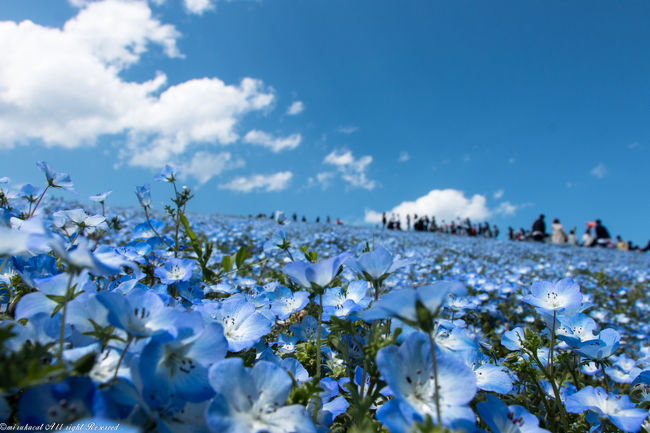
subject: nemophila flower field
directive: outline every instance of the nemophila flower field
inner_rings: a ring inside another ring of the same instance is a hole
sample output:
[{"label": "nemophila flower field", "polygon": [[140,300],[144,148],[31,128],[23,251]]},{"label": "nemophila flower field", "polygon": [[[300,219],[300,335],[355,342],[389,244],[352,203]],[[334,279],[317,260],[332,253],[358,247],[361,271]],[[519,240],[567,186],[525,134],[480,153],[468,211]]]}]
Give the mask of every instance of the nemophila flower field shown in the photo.
[{"label": "nemophila flower field", "polygon": [[39,162],[46,182],[14,190],[7,179],[0,180],[0,299],[1,307],[0,416],[7,426],[88,426],[90,422],[122,431],[255,432],[538,432],[635,432],[646,428],[650,399],[650,302],[650,262],[647,255],[600,249],[568,248],[422,233],[385,232],[379,229],[283,222],[282,217],[251,219],[185,213],[192,192],[179,186],[170,166],[155,179],[169,183],[170,205],[155,210],[149,186],[135,187],[138,208],[111,208],[109,191],[80,204],[50,197],[51,189],[73,189],[71,178]]}]

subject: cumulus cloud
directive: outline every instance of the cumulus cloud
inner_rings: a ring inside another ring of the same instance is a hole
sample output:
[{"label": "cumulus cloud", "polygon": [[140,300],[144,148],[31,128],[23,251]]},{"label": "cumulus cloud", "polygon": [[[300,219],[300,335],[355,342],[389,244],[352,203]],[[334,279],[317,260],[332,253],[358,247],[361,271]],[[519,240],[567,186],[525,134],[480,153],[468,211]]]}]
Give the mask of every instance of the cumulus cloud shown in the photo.
[{"label": "cumulus cloud", "polygon": [[[434,189],[427,194],[413,201],[405,201],[386,212],[389,214],[395,213],[402,216],[408,214],[427,215],[429,216],[434,215],[440,220],[451,220],[458,217],[463,218],[469,218],[473,220],[483,220],[489,217],[491,213],[486,204],[486,198],[482,195],[476,194],[471,197],[466,197],[462,191],[451,189]],[[381,213],[373,210],[366,210],[365,215],[365,221],[371,223],[376,223],[381,221]]]},{"label": "cumulus cloud", "polygon": [[184,6],[186,10],[190,13],[200,15],[207,11],[215,9],[215,4],[214,0],[183,0]]},{"label": "cumulus cloud", "polygon": [[398,162],[406,162],[410,160],[410,156],[408,152],[404,151],[401,151],[398,158]]},{"label": "cumulus cloud", "polygon": [[294,101],[289,107],[287,111],[288,116],[289,115],[295,115],[299,114],[304,111],[305,107],[302,101]]},{"label": "cumulus cloud", "polygon": [[285,150],[292,150],[300,145],[302,138],[301,134],[295,134],[285,137],[275,137],[265,132],[257,130],[251,130],[244,136],[244,141],[248,143],[263,146],[268,148],[275,153]]},{"label": "cumulus cloud", "polygon": [[[143,54],[152,49],[158,49],[170,57],[182,57],[176,43],[181,34],[171,25],[162,23],[152,16],[152,11],[146,1],[104,0],[96,2],[75,2],[84,7],[61,28],[45,27],[29,21],[18,23],[6,21],[0,23],[0,149],[39,140],[47,146],[59,146],[69,148],[94,145],[99,136],[109,134],[125,134],[127,141],[118,156],[129,165],[156,168],[170,162],[192,166],[194,160],[187,161],[187,154],[193,144],[229,144],[238,140],[237,127],[240,119],[249,112],[267,109],[274,101],[274,93],[259,80],[246,78],[235,84],[227,84],[217,78],[199,78],[168,86],[165,74],[161,72],[145,82],[126,81],[122,73],[140,60]],[[197,1],[192,7],[199,7]]]},{"label": "cumulus cloud", "polygon": [[493,197],[494,199],[498,199],[502,198],[504,194],[504,190],[503,189],[499,189],[493,193]]},{"label": "cumulus cloud", "polygon": [[591,171],[591,175],[599,179],[600,179],[604,178],[608,174],[608,170],[604,163],[600,163],[594,167]]},{"label": "cumulus cloud", "polygon": [[184,164],[181,168],[181,175],[190,175],[197,179],[200,184],[204,184],[212,178],[220,174],[224,171],[243,167],[245,164],[243,160],[235,157],[229,152],[222,152],[214,154],[205,151],[201,151],[194,154],[190,161]]},{"label": "cumulus cloud", "polygon": [[219,185],[219,189],[224,189],[246,193],[257,191],[272,192],[284,190],[288,187],[293,175],[290,171],[285,171],[269,175],[258,174],[247,177],[238,177],[227,183]]},{"label": "cumulus cloud", "polygon": [[373,159],[370,155],[366,155],[356,159],[350,150],[335,150],[326,156],[323,162],[325,164],[334,166],[343,180],[351,186],[371,190],[375,188],[376,182],[367,178],[367,170]]}]

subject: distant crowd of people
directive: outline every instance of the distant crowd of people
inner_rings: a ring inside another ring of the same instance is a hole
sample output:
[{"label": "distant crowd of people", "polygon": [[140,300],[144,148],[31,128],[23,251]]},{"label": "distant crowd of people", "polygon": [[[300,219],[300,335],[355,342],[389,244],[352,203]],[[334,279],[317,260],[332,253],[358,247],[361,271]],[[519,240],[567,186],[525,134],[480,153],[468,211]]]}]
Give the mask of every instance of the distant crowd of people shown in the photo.
[{"label": "distant crowd of people", "polygon": [[[277,211],[275,212],[271,212],[268,217],[270,219],[283,220],[287,219],[282,211]],[[260,219],[267,218],[267,215],[263,213],[260,213],[255,216],[255,218]],[[292,222],[298,222],[298,217],[297,213],[292,213]],[[333,224],[339,225],[343,225],[342,221],[338,218],[336,218]],[[331,224],[331,220],[330,216],[326,216],[326,224]],[[307,218],[303,215],[300,220],[302,222],[307,222]],[[315,223],[320,223],[320,215],[315,218]],[[248,216],[252,219],[252,214]]]},{"label": "distant crowd of people", "polygon": [[579,240],[576,233],[577,229],[574,226],[567,235],[559,219],[555,218],[551,226],[551,234],[546,233],[545,215],[541,214],[533,223],[530,231],[528,232],[521,228],[516,232],[510,226],[508,229],[508,236],[510,240],[531,240],[543,242],[550,238],[550,243],[558,245],[564,244],[573,245],[578,245],[586,247],[597,247],[615,248],[625,251],[632,251],[636,250],[644,252],[650,251],[650,240],[644,248],[635,245],[630,241],[626,241],[617,235],[616,238],[612,238],[608,230],[602,223],[600,219],[586,223],[586,229]]},{"label": "distant crowd of people", "polygon": [[382,215],[382,227],[391,230],[402,230],[411,231],[411,227],[413,231],[422,232],[439,232],[457,235],[476,236],[491,238],[497,238],[499,234],[499,230],[496,225],[490,226],[489,222],[477,223],[472,223],[468,217],[464,220],[458,219],[448,223],[443,220],[439,223],[436,220],[435,216],[419,216],[415,213],[412,218],[410,214],[406,214],[406,227],[402,228],[400,215],[393,213],[388,218],[385,212]]}]

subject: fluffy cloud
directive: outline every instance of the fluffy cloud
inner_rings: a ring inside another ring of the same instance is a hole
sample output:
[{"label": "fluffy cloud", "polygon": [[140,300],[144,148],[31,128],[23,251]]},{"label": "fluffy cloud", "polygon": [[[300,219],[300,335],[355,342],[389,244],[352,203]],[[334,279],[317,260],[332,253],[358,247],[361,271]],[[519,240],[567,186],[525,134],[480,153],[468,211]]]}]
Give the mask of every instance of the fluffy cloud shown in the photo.
[{"label": "fluffy cloud", "polygon": [[499,189],[493,193],[493,197],[494,199],[498,199],[502,198],[504,194],[504,190],[503,189]]},{"label": "fluffy cloud", "polygon": [[190,161],[184,164],[181,168],[181,175],[190,175],[196,178],[200,184],[204,184],[212,178],[227,170],[244,167],[244,160],[236,158],[229,152],[222,152],[215,154],[203,151],[201,151],[194,154]]},{"label": "fluffy cloud", "polygon": [[184,5],[187,11],[194,14],[201,15],[205,12],[209,10],[213,10],[215,6],[214,4],[214,0],[183,0]]},{"label": "fluffy cloud", "polygon": [[295,134],[285,137],[275,137],[265,132],[257,130],[251,130],[244,136],[244,141],[251,144],[260,145],[268,148],[276,153],[285,150],[295,149],[301,142],[302,138],[301,134]]},{"label": "fluffy cloud", "polygon": [[287,111],[288,116],[289,115],[296,115],[304,111],[305,107],[302,101],[294,101],[290,106]]},{"label": "fluffy cloud", "polygon": [[[236,128],[240,119],[249,112],[267,109],[274,102],[274,93],[259,80],[245,78],[236,84],[227,84],[217,78],[199,78],[169,86],[162,71],[148,81],[134,82],[123,79],[121,73],[139,61],[144,53],[154,47],[170,57],[182,57],[176,43],[180,35],[174,26],[162,23],[152,16],[151,9],[145,1],[104,0],[97,2],[76,2],[83,8],[61,28],[44,27],[29,21],[18,23],[8,21],[0,22],[0,128],[0,148],[23,144],[35,139],[49,146],[75,147],[94,145],[99,136],[107,134],[126,134],[127,141],[120,153],[121,160],[133,166],[160,167],[168,162],[197,167],[195,160],[187,161],[188,148],[194,144],[228,144],[239,140]],[[201,2],[193,1],[188,7],[200,8]],[[208,175],[199,175],[201,180]]]},{"label": "fluffy cloud", "polygon": [[608,171],[608,170],[604,163],[599,163],[598,165],[594,167],[591,171],[591,175],[599,179],[603,178],[607,175]]},{"label": "fluffy cloud", "polygon": [[257,191],[273,192],[283,190],[287,188],[293,175],[290,171],[286,171],[268,175],[263,175],[259,174],[248,177],[238,177],[227,183],[219,185],[219,189],[224,189],[246,193]]},{"label": "fluffy cloud", "polygon": [[408,152],[404,151],[401,151],[398,158],[398,162],[406,162],[410,160],[410,156]]},{"label": "fluffy cloud", "polygon": [[356,159],[350,150],[335,150],[326,156],[323,162],[325,164],[334,166],[341,176],[341,178],[351,186],[371,190],[375,188],[376,182],[367,178],[367,170],[373,159],[371,156],[367,155]]},{"label": "fluffy cloud", "polygon": [[[389,215],[393,213],[403,216],[407,214],[428,215],[435,215],[438,220],[445,220],[449,221],[458,217],[463,218],[469,218],[473,220],[483,220],[489,217],[491,213],[486,204],[486,199],[483,195],[475,194],[470,198],[465,196],[463,192],[455,189],[435,189],[414,201],[406,201],[387,211]],[[381,221],[381,213],[373,210],[366,210],[365,215],[365,221],[371,223],[376,223]]]}]

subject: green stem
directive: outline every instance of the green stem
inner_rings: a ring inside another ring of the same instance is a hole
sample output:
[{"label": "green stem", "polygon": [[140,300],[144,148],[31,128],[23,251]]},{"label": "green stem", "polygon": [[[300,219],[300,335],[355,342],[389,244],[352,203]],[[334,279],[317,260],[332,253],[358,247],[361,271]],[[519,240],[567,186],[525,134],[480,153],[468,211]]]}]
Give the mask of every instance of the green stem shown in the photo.
[{"label": "green stem", "polygon": [[49,183],[47,186],[41,194],[33,209],[31,210],[29,214],[28,219],[32,217],[35,213],[38,207],[46,192],[50,187]]},{"label": "green stem", "polygon": [[[316,371],[315,376],[317,384],[321,383],[320,382],[321,372],[321,347],[322,313],[323,309],[322,302],[322,294],[319,294],[319,300],[318,323],[316,341]],[[316,399],[314,408],[313,417],[313,421],[315,425],[317,422],[317,417],[319,408],[320,398],[318,394],[316,394],[315,399]]]},{"label": "green stem", "polygon": [[123,360],[133,339],[133,338],[130,334],[127,339],[127,342],[121,354],[116,367],[115,370],[113,378],[114,379],[116,378],[120,367]]},{"label": "green stem", "polygon": [[149,226],[157,237],[169,248],[171,248],[171,247],[158,233],[153,226],[150,220],[149,214],[148,213],[146,205],[145,207],[143,207],[147,221],[147,222]]},{"label": "green stem", "polygon": [[71,297],[70,290],[74,273],[70,273],[66,290],[66,292],[60,320],[59,339],[59,347],[58,351],[57,356],[59,363],[63,363],[63,350],[65,335],[64,336],[66,313],[67,315],[67,307],[68,299]]},{"label": "green stem", "polygon": [[441,414],[439,398],[439,389],[437,369],[437,361],[435,353],[435,344],[431,332],[427,332],[428,338],[429,338],[432,361],[433,372],[435,389],[434,396],[436,408],[436,414],[437,418],[436,421],[436,425],[441,425]]},{"label": "green stem", "polygon": [[562,402],[558,388],[553,377],[549,375],[549,371],[545,368],[539,359],[536,353],[530,352],[540,369],[544,374],[552,387],[555,399],[555,405],[559,408],[560,414],[561,419],[564,427],[564,432],[568,431],[568,423],[567,419],[568,417],[565,406]]},{"label": "green stem", "polygon": [[8,261],[9,257],[8,255],[3,261],[1,265],[0,266],[0,273],[1,273],[5,266]]},{"label": "green stem", "polygon": [[604,385],[607,392],[609,393],[610,391],[609,383],[606,376],[604,368],[604,364],[601,363],[601,370],[602,372]]}]

